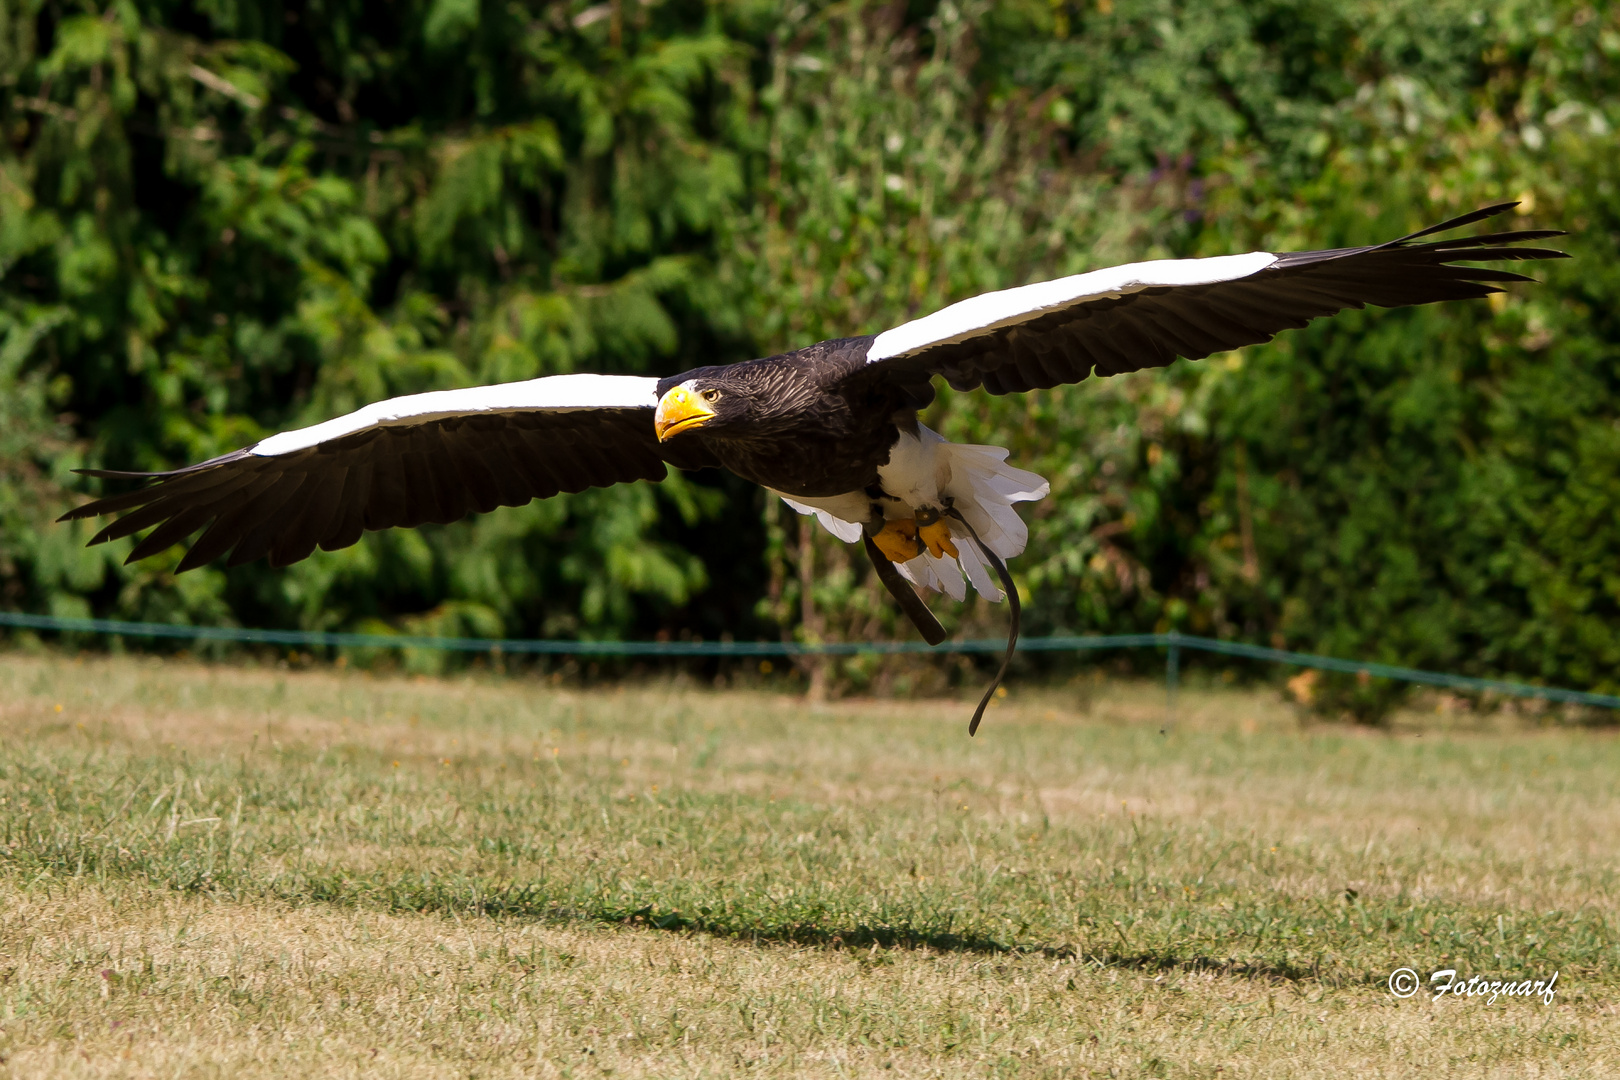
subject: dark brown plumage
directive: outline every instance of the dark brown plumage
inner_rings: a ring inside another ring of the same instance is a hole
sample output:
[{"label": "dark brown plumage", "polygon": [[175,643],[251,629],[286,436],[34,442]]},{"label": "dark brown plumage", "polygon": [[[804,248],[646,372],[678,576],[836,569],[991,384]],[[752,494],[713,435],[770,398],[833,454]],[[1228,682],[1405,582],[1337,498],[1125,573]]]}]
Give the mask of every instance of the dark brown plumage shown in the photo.
[{"label": "dark brown plumage", "polygon": [[[63,520],[123,513],[91,540],[92,545],[151,529],[129,555],[137,561],[205,529],[180,564],[183,571],[228,554],[230,566],[266,556],[277,567],[354,543],[364,531],[439,523],[564,492],[664,476],[668,465],[687,470],[718,465],[791,497],[817,498],[872,490],[901,433],[917,434],[916,412],[930,403],[935,375],[957,389],[1005,394],[1170,364],[1256,343],[1347,307],[1396,306],[1488,296],[1502,283],[1531,280],[1509,271],[1457,265],[1453,262],[1563,258],[1563,252],[1519,245],[1560,234],[1536,229],[1433,241],[1422,238],[1505,212],[1513,203],[1482,209],[1384,245],[1268,256],[1219,280],[1154,285],[1156,267],[1178,280],[1224,260],[1174,260],[1098,272],[1110,289],[1043,308],[1019,310],[1023,290],[989,294],[880,335],[831,340],[774,357],[690,371],[661,380],[579,376],[399,399],[182,469],[150,474],[86,470],[93,477],[150,481],[137,491],[97,499],[66,513]],[[679,388],[716,398],[666,440],[655,433],[653,407]],[[926,328],[970,306],[992,320],[930,340]]]}]

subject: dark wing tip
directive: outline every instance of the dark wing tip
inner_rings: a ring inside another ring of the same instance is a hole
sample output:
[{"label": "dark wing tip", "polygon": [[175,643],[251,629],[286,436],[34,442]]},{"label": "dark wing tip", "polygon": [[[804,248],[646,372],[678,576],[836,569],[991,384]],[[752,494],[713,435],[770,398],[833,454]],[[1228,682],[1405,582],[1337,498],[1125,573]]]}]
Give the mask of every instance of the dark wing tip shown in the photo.
[{"label": "dark wing tip", "polygon": [[1392,241],[1383,246],[1400,245],[1422,237],[1459,228],[1509,211],[1520,205],[1519,199],[1486,206],[1458,216]]},{"label": "dark wing tip", "polygon": [[76,474],[94,478],[113,479],[148,479],[164,477],[173,474],[168,472],[122,471],[117,470],[79,468],[72,470]]},{"label": "dark wing tip", "polygon": [[97,469],[74,469],[74,473],[94,478],[113,479],[158,480],[200,473],[216,467],[254,456],[252,445],[190,465],[167,471],[132,471]]}]

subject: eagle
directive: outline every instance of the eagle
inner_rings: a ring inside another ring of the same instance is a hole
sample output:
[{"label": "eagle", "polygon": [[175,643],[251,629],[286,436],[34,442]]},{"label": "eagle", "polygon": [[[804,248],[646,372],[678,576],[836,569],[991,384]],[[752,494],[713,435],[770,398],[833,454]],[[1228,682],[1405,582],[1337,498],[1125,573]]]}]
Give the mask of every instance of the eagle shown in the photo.
[{"label": "eagle", "polygon": [[397,397],[177,470],[151,473],[80,469],[89,477],[145,480],[140,488],[84,503],[59,520],[122,514],[89,540],[95,545],[149,529],[126,561],[145,559],[202,530],[177,567],[182,572],[227,555],[231,567],[261,558],[278,567],[356,543],[364,531],[449,522],[565,492],[666,477],[668,469],[724,468],[774,494],[848,543],[862,543],[884,584],[931,645],[946,637],[914,586],[964,599],[967,582],[990,600],[1009,599],[1012,617],[1006,655],[968,728],[973,733],[1012,656],[1018,633],[1018,597],[1005,563],[1024,550],[1029,533],[1015,506],[1047,495],[1045,479],[1009,465],[1005,448],[951,443],[919,422],[940,378],[955,391],[1024,392],[1171,364],[1249,346],[1346,308],[1395,307],[1487,297],[1525,275],[1466,263],[1568,257],[1559,251],[1524,244],[1564,234],[1556,230],[1523,230],[1429,239],[1512,210],[1510,202],[1486,207],[1377,246],[1138,262],[979,295],[880,333],[829,340],[767,358],[692,369],[666,378],[582,373]]}]

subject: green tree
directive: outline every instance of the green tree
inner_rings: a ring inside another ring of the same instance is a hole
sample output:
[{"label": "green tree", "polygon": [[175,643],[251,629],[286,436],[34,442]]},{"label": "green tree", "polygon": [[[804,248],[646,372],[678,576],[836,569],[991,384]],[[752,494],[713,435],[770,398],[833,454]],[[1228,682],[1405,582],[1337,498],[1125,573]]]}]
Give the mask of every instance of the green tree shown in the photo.
[{"label": "green tree", "polygon": [[658,536],[662,514],[693,520],[711,514],[715,499],[689,482],[584,493],[441,529],[383,534],[276,574],[254,566],[173,576],[174,553],[125,570],[115,564],[127,543],[79,555],[83,533],[43,525],[66,501],[63,445],[76,432],[83,461],[156,469],[221,453],[281,427],[311,422],[389,394],[578,370],[658,371],[727,345],[729,313],[708,261],[715,229],[740,197],[748,89],[738,48],[701,9],[643,11],[627,25],[557,8],[468,4],[334,5],[37,3],[6,14],[3,183],[5,378],[21,387],[9,424],[7,503],[45,513],[8,512],[11,603],[161,619],[244,620],[488,633],[617,634],[647,609],[684,603],[707,579],[701,560]]},{"label": "green tree", "polygon": [[[890,326],[969,294],[1137,259],[1377,241],[1494,200],[1524,197],[1515,225],[1567,227],[1577,260],[1491,304],[1348,314],[1237,355],[1027,396],[941,395],[926,420],[953,439],[1000,444],[1054,483],[1017,572],[1034,630],[1185,630],[1383,660],[1613,689],[1620,522],[1615,521],[1616,112],[1620,14],[1581,3],[1268,0],[971,0],[896,6],[417,0],[394,3],[17,0],[0,14],[0,604],[41,610],[325,627],[583,636],[675,632],[868,636],[906,632],[858,555],[742,484],[704,475],[553,500],[438,529],[383,534],[277,573],[250,566],[173,576],[176,556],[124,569],[121,544],[84,550],[85,531],[47,524],[85,486],[66,471],[76,463],[157,468],[198,459],[389,394],[583,369],[666,373]],[[1330,683],[1327,706],[1372,718],[1394,691]],[[849,681],[945,676],[861,660],[838,670]],[[968,632],[991,632],[1001,613],[976,602],[957,619]]]}]

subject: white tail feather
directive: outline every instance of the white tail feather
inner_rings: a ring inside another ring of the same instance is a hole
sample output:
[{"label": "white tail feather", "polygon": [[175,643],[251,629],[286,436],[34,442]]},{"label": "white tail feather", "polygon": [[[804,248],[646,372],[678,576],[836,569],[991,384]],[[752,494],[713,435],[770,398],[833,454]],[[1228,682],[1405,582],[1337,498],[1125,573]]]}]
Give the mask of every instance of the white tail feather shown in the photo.
[{"label": "white tail feather", "polygon": [[[913,516],[917,509],[950,505],[960,512],[990,551],[1006,561],[1022,553],[1028,541],[1028,529],[1013,504],[1038,500],[1049,494],[1050,484],[1039,475],[1007,465],[1008,450],[997,446],[951,444],[923,426],[919,438],[903,435],[884,470],[879,470],[886,490],[900,497],[902,504],[884,508],[889,518]],[[896,566],[901,574],[920,587],[940,591],[956,600],[965,599],[967,581],[985,598],[999,602],[1005,596],[963,524],[947,519],[959,556],[955,559],[926,554]],[[863,516],[870,514],[871,501],[861,492],[823,499],[782,499],[801,514],[814,513],[828,531],[849,543],[861,540]]]},{"label": "white tail feather", "polygon": [[1013,507],[1015,502],[1039,500],[1049,492],[1050,485],[1036,474],[1006,466],[1007,451],[1002,448],[986,446],[957,446],[946,444],[940,449],[950,453],[952,460],[952,480],[941,493],[954,497],[956,506],[991,551],[1006,560],[1021,554],[1027,543],[1028,527]]}]

